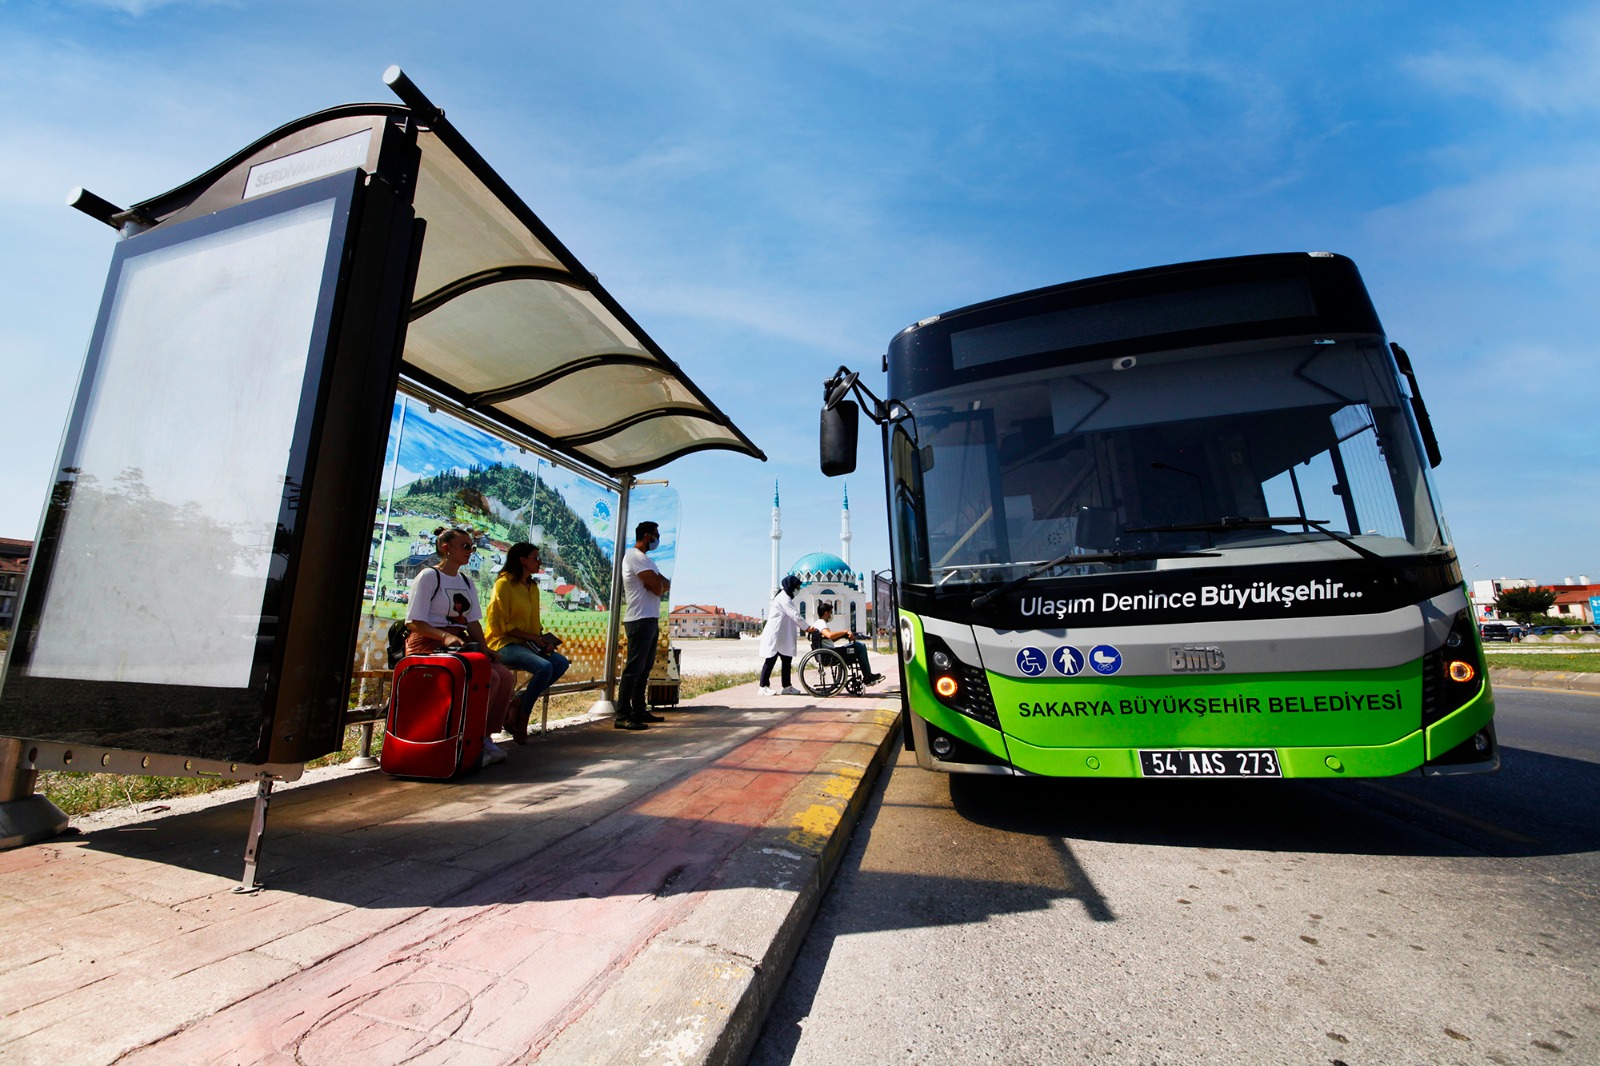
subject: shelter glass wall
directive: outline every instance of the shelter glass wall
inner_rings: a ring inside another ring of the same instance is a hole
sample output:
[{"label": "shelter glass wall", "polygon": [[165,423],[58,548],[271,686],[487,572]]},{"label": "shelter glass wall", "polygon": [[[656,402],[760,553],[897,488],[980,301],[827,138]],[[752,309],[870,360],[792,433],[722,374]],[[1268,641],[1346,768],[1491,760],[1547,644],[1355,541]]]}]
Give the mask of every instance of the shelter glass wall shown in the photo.
[{"label": "shelter glass wall", "polygon": [[[386,668],[386,633],[391,621],[405,617],[409,585],[420,569],[436,561],[435,529],[454,526],[474,533],[478,546],[469,569],[485,606],[509,546],[524,540],[539,546],[545,570],[539,577],[542,625],[563,637],[562,651],[572,662],[562,686],[604,681],[605,649],[618,529],[619,495],[606,485],[535,455],[417,400],[401,396],[394,405],[382,484],[374,513],[356,661],[357,671],[377,671]],[[631,500],[633,522],[649,518],[662,524],[663,544],[652,556],[669,576],[677,545],[678,511],[676,494],[665,485],[636,487]]]}]

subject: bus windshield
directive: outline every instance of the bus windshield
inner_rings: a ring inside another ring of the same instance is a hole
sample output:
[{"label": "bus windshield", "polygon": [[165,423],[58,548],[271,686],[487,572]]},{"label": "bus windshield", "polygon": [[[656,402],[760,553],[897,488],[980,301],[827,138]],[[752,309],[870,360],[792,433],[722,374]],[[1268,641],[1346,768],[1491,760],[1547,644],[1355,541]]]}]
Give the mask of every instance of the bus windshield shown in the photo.
[{"label": "bus windshield", "polygon": [[[1445,548],[1408,402],[1389,352],[1376,337],[1171,350],[987,376],[906,399],[915,417],[916,447],[896,447],[890,457],[897,483],[909,489],[895,509],[906,581],[941,586],[1010,580],[1055,558],[1069,557],[1048,576],[1067,578],[1134,570],[1287,562],[1363,554],[1398,558]],[[1125,561],[1103,558],[1117,551],[1139,556]],[[1072,554],[1102,557],[1074,564]]]}]

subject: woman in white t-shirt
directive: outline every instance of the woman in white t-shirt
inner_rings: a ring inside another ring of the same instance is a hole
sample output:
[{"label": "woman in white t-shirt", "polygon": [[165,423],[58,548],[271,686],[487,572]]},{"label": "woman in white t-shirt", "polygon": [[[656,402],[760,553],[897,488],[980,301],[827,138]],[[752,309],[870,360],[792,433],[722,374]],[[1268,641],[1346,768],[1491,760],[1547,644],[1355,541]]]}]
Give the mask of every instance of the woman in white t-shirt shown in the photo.
[{"label": "woman in white t-shirt", "polygon": [[[460,573],[476,549],[472,535],[462,529],[436,529],[439,563],[422,569],[412,581],[406,619],[408,632],[405,654],[427,654],[473,642],[490,657],[491,667],[487,731],[491,736],[504,728],[514,686],[514,674],[500,663],[498,654],[489,649],[480,622],[482,615],[475,586],[469,575]],[[486,736],[484,742],[484,765],[505,760],[505,752]]]}]

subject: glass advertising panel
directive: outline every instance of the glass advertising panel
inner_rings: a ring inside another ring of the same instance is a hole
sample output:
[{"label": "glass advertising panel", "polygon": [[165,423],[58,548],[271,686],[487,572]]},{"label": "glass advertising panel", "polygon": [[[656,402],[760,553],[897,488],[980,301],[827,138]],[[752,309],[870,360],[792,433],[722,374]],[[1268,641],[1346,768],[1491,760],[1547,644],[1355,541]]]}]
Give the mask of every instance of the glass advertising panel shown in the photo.
[{"label": "glass advertising panel", "polygon": [[229,688],[248,687],[289,458],[319,299],[335,202],[322,202],[127,259],[120,273],[76,452],[76,479],[34,640],[30,669],[33,676]]},{"label": "glass advertising panel", "polygon": [[284,581],[294,568],[301,502],[332,344],[331,328],[358,192],[353,171],[130,238],[117,244],[60,457],[0,695],[0,734],[238,761],[262,758],[274,707],[273,656],[284,631]]}]

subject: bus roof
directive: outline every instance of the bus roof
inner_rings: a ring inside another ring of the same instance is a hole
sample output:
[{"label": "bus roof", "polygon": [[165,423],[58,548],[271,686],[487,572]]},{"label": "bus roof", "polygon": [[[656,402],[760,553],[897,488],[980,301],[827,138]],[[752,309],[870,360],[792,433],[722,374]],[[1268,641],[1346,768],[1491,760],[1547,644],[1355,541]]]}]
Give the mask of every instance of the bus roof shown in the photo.
[{"label": "bus roof", "polygon": [[890,343],[891,375],[896,364],[916,377],[989,373],[988,366],[1032,356],[1081,361],[1172,348],[1297,337],[1382,336],[1383,330],[1354,262],[1331,252],[1242,256],[1155,267],[1075,281],[1001,297],[925,319],[899,332]]}]

